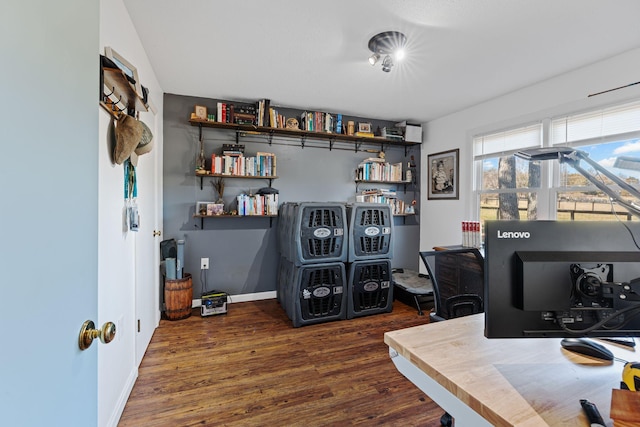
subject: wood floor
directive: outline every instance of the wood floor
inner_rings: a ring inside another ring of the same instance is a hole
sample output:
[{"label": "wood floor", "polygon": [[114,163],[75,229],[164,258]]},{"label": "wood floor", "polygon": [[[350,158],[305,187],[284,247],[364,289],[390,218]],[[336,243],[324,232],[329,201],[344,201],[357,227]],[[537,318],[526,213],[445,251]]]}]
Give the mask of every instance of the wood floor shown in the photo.
[{"label": "wood floor", "polygon": [[228,314],[202,318],[195,309],[189,318],[176,321],[162,320],[152,339],[139,370],[139,376],[121,418],[119,427],[186,426],[413,426],[438,426],[442,410],[396,370],[388,355],[388,348],[383,341],[384,332],[427,323],[429,315],[419,316],[416,309],[398,301],[394,302],[393,312],[294,328],[276,299],[230,304]]}]

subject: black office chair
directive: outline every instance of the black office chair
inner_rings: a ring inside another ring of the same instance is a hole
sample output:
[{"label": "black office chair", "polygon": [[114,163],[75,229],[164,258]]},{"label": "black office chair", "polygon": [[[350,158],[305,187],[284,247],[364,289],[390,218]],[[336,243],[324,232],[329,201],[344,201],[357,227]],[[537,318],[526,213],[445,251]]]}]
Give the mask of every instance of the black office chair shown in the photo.
[{"label": "black office chair", "polygon": [[[426,267],[433,286],[435,311],[430,313],[430,321],[440,321],[484,312],[484,260],[478,249],[472,248],[464,248],[451,250],[419,252]],[[454,423],[450,414],[444,413],[440,420],[441,425],[449,427]]]},{"label": "black office chair", "polygon": [[478,249],[474,248],[450,249],[448,250],[419,252],[424,263],[432,282],[433,287],[435,312],[430,313],[431,321],[439,321],[484,312],[483,300],[484,294],[484,260]]}]

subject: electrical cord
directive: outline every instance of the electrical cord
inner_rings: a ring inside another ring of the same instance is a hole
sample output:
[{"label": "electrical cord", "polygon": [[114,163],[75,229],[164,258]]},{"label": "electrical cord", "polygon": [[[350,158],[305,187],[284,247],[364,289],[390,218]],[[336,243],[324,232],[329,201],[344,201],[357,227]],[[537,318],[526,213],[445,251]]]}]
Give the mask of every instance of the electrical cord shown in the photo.
[{"label": "electrical cord", "polygon": [[559,326],[565,331],[574,334],[588,333],[597,330],[601,327],[605,327],[606,330],[616,330],[613,328],[609,328],[604,325],[623,314],[630,312],[635,312],[629,316],[622,322],[616,325],[615,328],[619,328],[624,326],[635,317],[640,314],[640,306],[636,305],[637,306],[629,306],[615,312],[609,317],[598,322],[589,327],[582,329],[572,329],[565,325],[561,316],[556,315],[556,320]]}]

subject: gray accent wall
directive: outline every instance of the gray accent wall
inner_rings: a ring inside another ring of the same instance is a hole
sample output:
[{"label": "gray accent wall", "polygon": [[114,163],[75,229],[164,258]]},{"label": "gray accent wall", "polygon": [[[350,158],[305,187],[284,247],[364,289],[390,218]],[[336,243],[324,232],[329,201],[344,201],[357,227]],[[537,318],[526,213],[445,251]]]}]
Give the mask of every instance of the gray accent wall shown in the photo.
[{"label": "gray accent wall", "polygon": [[[200,190],[200,178],[195,176],[195,163],[199,148],[199,128],[190,124],[189,119],[195,105],[204,105],[214,112],[217,100],[204,98],[164,94],[164,150],[163,195],[164,239],[185,239],[185,260],[184,271],[193,275],[194,298],[199,298],[206,281],[206,291],[221,290],[233,295],[275,291],[279,252],[276,239],[278,218],[247,217],[233,218],[205,218],[201,227],[201,218],[193,218],[196,201],[214,201],[218,198],[211,184],[213,178],[203,178],[203,188]],[[330,151],[328,141],[307,139],[303,148],[300,139],[273,137],[270,146],[268,136],[253,135],[240,138],[239,143],[244,145],[246,157],[260,151],[276,153],[278,179],[273,180],[272,187],[279,190],[279,202],[354,202],[356,191],[354,179],[357,166],[363,159],[378,155],[364,150],[380,150],[380,145],[363,145],[357,153],[354,144],[336,142]],[[394,244],[392,266],[418,270],[419,227],[418,216],[394,218]],[[254,192],[270,184],[266,179],[249,180],[228,178],[225,182],[224,200],[226,209],[235,208],[235,196],[243,192]],[[219,152],[223,143],[235,144],[235,131],[209,128],[203,128],[205,152],[209,165],[211,154]],[[408,162],[412,154],[417,164],[420,160],[420,146],[409,147],[405,156],[405,147],[384,147],[388,162]],[[420,207],[419,192],[407,187],[405,195],[401,186],[397,192],[407,200],[415,199]],[[204,257],[209,258],[210,267],[205,274],[200,270],[200,260]],[[373,123],[375,128],[389,123]],[[419,168],[415,180],[419,182]]]}]

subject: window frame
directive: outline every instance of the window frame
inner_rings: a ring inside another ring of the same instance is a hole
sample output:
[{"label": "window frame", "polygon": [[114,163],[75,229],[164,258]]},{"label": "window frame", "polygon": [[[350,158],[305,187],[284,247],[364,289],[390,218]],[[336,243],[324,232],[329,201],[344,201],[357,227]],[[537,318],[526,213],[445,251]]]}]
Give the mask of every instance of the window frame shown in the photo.
[{"label": "window frame", "polygon": [[[512,150],[507,150],[478,154],[478,139],[495,136],[502,133],[515,132],[531,127],[533,123],[541,123],[541,130],[540,147],[567,146],[578,149],[582,147],[636,139],[640,139],[640,120],[633,119],[631,126],[636,128],[629,131],[629,122],[624,122],[626,113],[640,115],[640,99],[592,109],[556,115],[538,121],[522,123],[506,128],[484,132],[471,137],[473,157],[473,180],[472,185],[475,204],[473,213],[476,219],[481,219],[481,199],[484,194],[498,194],[532,192],[537,193],[538,220],[554,220],[558,218],[557,202],[558,194],[562,192],[580,192],[599,191],[596,186],[590,183],[586,186],[570,187],[560,187],[561,171],[561,164],[557,161],[541,161],[540,188],[521,187],[505,189],[482,189],[483,177],[484,170],[483,165],[484,160],[512,154],[523,149],[521,146]],[[576,118],[580,118],[592,116],[596,122],[600,118],[603,123],[607,120],[615,122],[625,131],[617,133],[594,134],[587,138],[577,139],[568,141],[554,141],[554,121],[566,120],[565,126],[569,127],[572,120]],[[620,113],[620,117],[615,116]],[[532,146],[526,148],[536,148]]]}]

